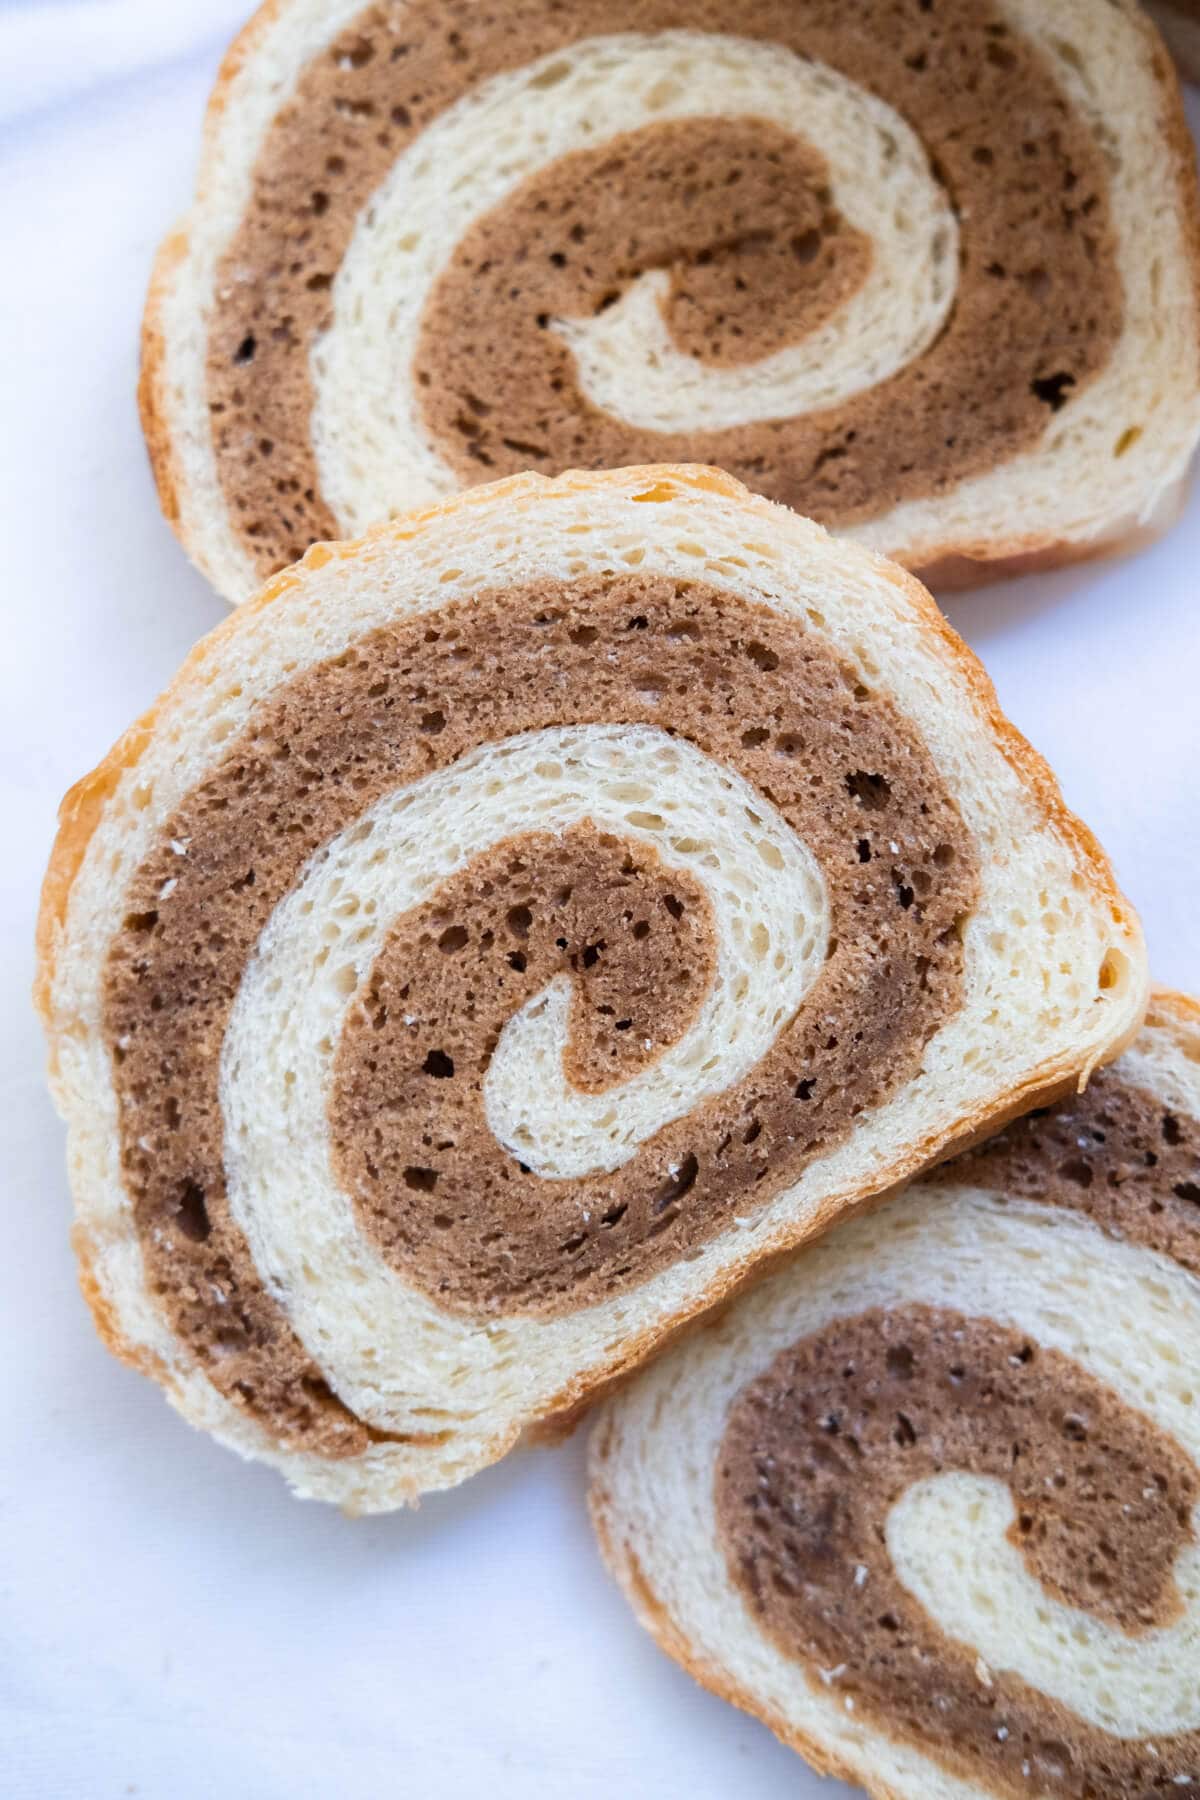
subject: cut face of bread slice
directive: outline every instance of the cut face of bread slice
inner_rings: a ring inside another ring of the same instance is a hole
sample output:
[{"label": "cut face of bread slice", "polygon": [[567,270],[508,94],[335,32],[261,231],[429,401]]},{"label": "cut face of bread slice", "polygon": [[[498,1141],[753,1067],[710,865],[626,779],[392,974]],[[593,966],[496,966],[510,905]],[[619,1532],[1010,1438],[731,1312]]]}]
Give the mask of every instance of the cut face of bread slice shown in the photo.
[{"label": "cut face of bread slice", "polygon": [[386,517],[508,473],[697,460],[722,465],[757,490],[948,584],[1097,553],[1161,525],[1172,513],[1200,427],[1200,313],[1195,170],[1175,78],[1156,34],[1130,0],[806,0],[514,0],[489,12],[461,0],[269,0],[232,49],[210,106],[194,207],[161,252],[146,311],[141,397],[145,429],[165,509],[193,557],[232,601],[320,539],[354,534]]},{"label": "cut face of bread slice", "polygon": [[1170,48],[1185,79],[1200,83],[1200,4],[1195,0],[1152,0],[1149,8]]},{"label": "cut face of bread slice", "polygon": [[1200,1435],[1194,1393],[1200,1338],[1200,1006],[1164,993],[1134,1046],[1079,1094],[1025,1117],[869,1216],[843,1226],[641,1377],[598,1420],[592,1446],[592,1511],[607,1560],[645,1626],[703,1683],[759,1716],[812,1762],[891,1800],[962,1800],[982,1796],[1134,1797],[1200,1792],[1200,1520]]},{"label": "cut face of bread slice", "polygon": [[109,1341],[159,1377],[188,1417],[282,1468],[299,1490],[374,1509],[460,1479],[645,1355],[672,1330],[854,1203],[924,1164],[947,1143],[1111,1055],[1139,1022],[1145,981],[1139,929],[1090,835],[1065,811],[1049,772],[1001,718],[983,673],[911,577],[707,470],[661,469],[499,483],[346,546],[320,547],[200,646],[157,706],[67,800],[43,906],[42,987],[58,1101],[67,1117],[84,1281]]}]

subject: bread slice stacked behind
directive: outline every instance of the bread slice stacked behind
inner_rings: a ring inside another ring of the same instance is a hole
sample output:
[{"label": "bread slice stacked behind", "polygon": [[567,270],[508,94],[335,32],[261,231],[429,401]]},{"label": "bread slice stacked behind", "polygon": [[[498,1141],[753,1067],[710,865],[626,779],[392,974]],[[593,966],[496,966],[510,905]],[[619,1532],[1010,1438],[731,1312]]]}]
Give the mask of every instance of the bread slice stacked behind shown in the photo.
[{"label": "bread slice stacked behind", "polygon": [[1200,312],[1196,175],[1174,71],[1136,0],[856,0],[697,0],[516,0],[488,12],[464,0],[399,0],[368,8],[338,0],[268,0],[231,50],[209,107],[194,205],[160,253],[145,316],[141,409],[164,508],[191,554],[226,597],[237,602],[317,540],[355,534],[387,516],[510,473],[690,460],[722,465],[749,486],[948,585],[1100,552],[1135,540],[1172,517],[1200,430]]}]

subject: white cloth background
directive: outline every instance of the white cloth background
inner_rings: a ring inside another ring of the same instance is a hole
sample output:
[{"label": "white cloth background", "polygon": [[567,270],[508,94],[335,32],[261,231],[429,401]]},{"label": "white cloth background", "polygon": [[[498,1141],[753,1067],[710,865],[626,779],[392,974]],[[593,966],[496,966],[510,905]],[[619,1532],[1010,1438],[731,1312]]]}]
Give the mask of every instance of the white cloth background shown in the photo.
[{"label": "white cloth background", "polygon": [[[28,1005],[35,900],[59,796],[159,689],[195,639],[224,614],[159,519],[134,411],[137,326],[152,248],[187,197],[201,108],[221,48],[242,19],[244,0],[39,0],[0,6],[0,569],[4,630],[0,669],[0,805],[7,836],[0,858],[0,1207],[0,1791],[10,1800],[205,1800],[214,1794],[269,1800],[562,1796],[562,1800],[834,1796],[757,1726],[699,1691],[642,1637],[601,1571],[582,1509],[582,1443],[521,1457],[413,1515],[360,1523],[290,1500],[275,1475],[243,1465],[181,1425],[151,1386],[101,1353],[74,1284],[60,1130],[42,1086],[42,1044]],[[1200,729],[1200,492],[1174,535],[1135,559],[988,590],[951,605],[951,617],[989,664],[1007,709],[1057,768],[1069,799],[1099,831],[1146,922],[1158,979],[1200,990]]]}]

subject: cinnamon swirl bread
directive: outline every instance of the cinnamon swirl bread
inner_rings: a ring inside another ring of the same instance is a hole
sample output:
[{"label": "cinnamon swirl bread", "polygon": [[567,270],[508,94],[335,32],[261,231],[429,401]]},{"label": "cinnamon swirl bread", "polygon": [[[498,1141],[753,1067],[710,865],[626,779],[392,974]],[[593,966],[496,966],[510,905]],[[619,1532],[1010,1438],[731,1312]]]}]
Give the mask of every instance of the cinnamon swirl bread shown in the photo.
[{"label": "cinnamon swirl bread", "polygon": [[239,600],[311,544],[510,472],[698,460],[724,466],[753,488],[945,582],[1100,552],[1167,517],[1200,431],[1200,318],[1195,171],[1173,70],[1134,0],[717,0],[515,0],[491,9],[466,0],[269,0],[231,51],[211,104],[193,210],[161,252],[146,313],[141,404],[164,507],[189,551],[228,598]]},{"label": "cinnamon swirl bread", "polygon": [[985,676],[912,578],[710,471],[660,468],[606,475],[512,479],[385,527],[356,545],[318,547],[200,645],[161,700],[68,799],[44,894],[40,989],[69,1146],[84,1286],[111,1346],[158,1378],[187,1418],[282,1468],[300,1492],[383,1509],[497,1459],[526,1430],[576,1405],[761,1266],[993,1118],[1075,1080],[1135,1029],[1145,997],[1141,936],[1100,851],[1063,806],[1049,771],[1001,718]]},{"label": "cinnamon swirl bread", "polygon": [[1195,1386],[1200,1360],[1200,1006],[1162,993],[1132,1050],[1059,1106],[1035,1112],[944,1166],[876,1214],[840,1228],[641,1378],[601,1416],[592,1445],[593,1516],[609,1563],[645,1626],[704,1683],[758,1715],[812,1762],[891,1800],[963,1800],[983,1796],[1121,1800],[1200,1794],[1200,1441]]}]

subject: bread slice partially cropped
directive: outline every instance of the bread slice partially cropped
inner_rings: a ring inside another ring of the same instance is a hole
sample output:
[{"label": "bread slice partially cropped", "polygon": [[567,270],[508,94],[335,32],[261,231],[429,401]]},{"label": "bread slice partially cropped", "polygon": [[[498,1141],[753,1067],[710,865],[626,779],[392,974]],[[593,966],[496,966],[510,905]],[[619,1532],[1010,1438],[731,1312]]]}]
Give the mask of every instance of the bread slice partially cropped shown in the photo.
[{"label": "bread slice partially cropped", "polygon": [[1200,1435],[1194,1393],[1200,1354],[1200,1004],[1161,992],[1135,1045],[1079,1093],[1029,1115],[914,1185],[875,1214],[841,1227],[642,1375],[599,1416],[591,1446],[592,1514],[607,1561],[644,1626],[703,1684],[758,1716],[813,1764],[889,1800],[982,1800],[982,1796],[1100,1796],[1113,1800],[1196,1792],[1200,1773],[1197,1631],[1200,1626]]},{"label": "bread slice partially cropped", "polygon": [[159,254],[145,315],[140,405],[163,506],[189,553],[232,602],[322,538],[354,535],[386,517],[509,473],[699,460],[948,586],[1097,554],[1136,542],[1172,518],[1200,429],[1200,226],[1193,152],[1170,59],[1134,0],[858,0],[850,7],[819,0],[515,0],[488,11],[463,0],[268,0],[232,48],[209,105],[193,207]]},{"label": "bread slice partially cropped", "polygon": [[1200,82],[1200,9],[1195,0],[1152,0],[1149,9],[1168,44],[1185,79]]},{"label": "bread slice partially cropped", "polygon": [[381,529],[357,544],[318,547],[199,646],[160,701],[67,800],[43,898],[40,988],[58,1102],[67,1120],[83,1282],[106,1340],[161,1381],[185,1417],[281,1468],[299,1491],[377,1510],[459,1480],[579,1403],[785,1251],[966,1135],[1067,1085],[1116,1050],[1140,1021],[1146,983],[1139,927],[1089,833],[1065,810],[1050,772],[1002,718],[984,673],[910,576],[706,470],[654,468],[603,475],[512,479]]}]

